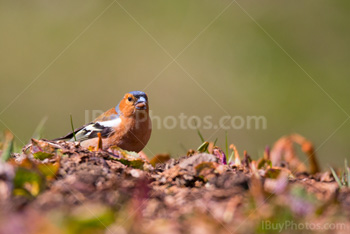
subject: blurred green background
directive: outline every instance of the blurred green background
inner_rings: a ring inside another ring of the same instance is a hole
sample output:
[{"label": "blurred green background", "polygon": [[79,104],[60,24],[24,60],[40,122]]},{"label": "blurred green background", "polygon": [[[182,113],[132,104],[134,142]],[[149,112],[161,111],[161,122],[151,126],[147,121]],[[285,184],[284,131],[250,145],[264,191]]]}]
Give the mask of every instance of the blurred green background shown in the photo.
[{"label": "blurred green background", "polygon": [[[245,149],[255,158],[262,153],[265,145],[271,145],[282,135],[297,132],[312,140],[319,149],[317,153],[324,167],[330,165],[341,165],[349,153],[350,122],[346,113],[350,113],[349,97],[350,51],[350,1],[237,1],[182,1],[130,1],[96,0],[56,1],[36,0],[28,1],[10,0],[0,2],[0,130],[10,128],[18,138],[17,143],[27,143],[42,118],[48,115],[44,135],[47,139],[57,137],[70,131],[69,113],[72,113],[76,128],[85,123],[85,110],[106,110],[116,105],[125,92],[136,90],[143,90],[148,93],[153,114],[162,117],[181,114],[203,116],[212,114],[214,121],[227,114],[245,116],[250,115],[265,116],[267,120],[267,130],[242,129],[228,131],[229,142],[236,144],[240,153]],[[195,148],[201,143],[195,130],[170,129],[155,129],[145,152],[151,156],[156,153],[169,152],[175,157],[185,153],[182,145],[187,148]],[[218,145],[225,146],[225,130],[202,130],[203,135],[211,140],[219,138]],[[181,52],[175,63],[169,55],[176,57]],[[290,54],[290,58],[283,50]]]}]

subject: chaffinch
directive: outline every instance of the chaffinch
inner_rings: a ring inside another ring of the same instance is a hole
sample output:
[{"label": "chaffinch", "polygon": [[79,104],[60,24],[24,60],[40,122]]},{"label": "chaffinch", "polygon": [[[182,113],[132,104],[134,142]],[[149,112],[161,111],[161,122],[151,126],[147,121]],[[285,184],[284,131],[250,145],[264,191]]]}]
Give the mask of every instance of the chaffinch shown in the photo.
[{"label": "chaffinch", "polygon": [[62,140],[75,141],[73,132],[75,134],[76,140],[80,142],[83,147],[87,148],[90,146],[97,147],[99,141],[98,134],[99,132],[101,135],[103,149],[107,149],[112,146],[117,146],[125,150],[139,152],[144,148],[150,138],[152,129],[151,121],[149,114],[148,97],[144,92],[138,91],[133,91],[126,94],[117,106],[108,110],[93,121],[75,130],[62,137],[53,140]]}]

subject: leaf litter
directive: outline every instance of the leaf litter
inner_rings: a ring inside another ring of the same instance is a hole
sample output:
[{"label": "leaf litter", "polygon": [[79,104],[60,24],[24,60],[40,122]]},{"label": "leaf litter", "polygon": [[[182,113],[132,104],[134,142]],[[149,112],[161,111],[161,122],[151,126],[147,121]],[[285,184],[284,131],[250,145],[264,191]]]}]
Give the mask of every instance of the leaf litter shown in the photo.
[{"label": "leaf litter", "polygon": [[[38,140],[32,139],[31,144],[24,147],[22,153],[13,153],[8,156],[13,139],[7,132],[6,140],[0,150],[4,158],[0,165],[0,233],[237,233],[276,233],[280,230],[266,227],[266,223],[282,224],[288,222],[320,225],[328,223],[346,225],[331,231],[335,233],[345,233],[349,230],[350,190],[347,186],[339,186],[339,183],[346,184],[350,174],[336,176],[336,170],[320,172],[313,145],[303,137],[295,134],[283,137],[277,141],[271,150],[267,147],[262,157],[254,160],[245,150],[241,159],[237,146],[232,144],[227,148],[226,153],[212,142],[203,142],[197,151],[191,150],[185,155],[176,159],[167,154],[159,154],[150,159],[142,153],[138,154],[114,147],[105,151],[100,149],[84,149],[76,142]],[[301,147],[309,162],[308,168],[295,150],[296,144]],[[286,228],[283,233],[291,233],[301,231]],[[307,233],[321,231],[307,229]],[[346,164],[345,172],[350,171]]]}]

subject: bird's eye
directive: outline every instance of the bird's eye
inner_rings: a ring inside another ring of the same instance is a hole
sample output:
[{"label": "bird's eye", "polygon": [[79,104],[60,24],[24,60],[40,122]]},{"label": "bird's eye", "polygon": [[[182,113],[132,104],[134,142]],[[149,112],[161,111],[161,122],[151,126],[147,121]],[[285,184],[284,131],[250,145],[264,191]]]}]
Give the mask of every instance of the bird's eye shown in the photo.
[{"label": "bird's eye", "polygon": [[132,100],[132,98],[130,97],[128,97],[128,101],[131,102]]}]

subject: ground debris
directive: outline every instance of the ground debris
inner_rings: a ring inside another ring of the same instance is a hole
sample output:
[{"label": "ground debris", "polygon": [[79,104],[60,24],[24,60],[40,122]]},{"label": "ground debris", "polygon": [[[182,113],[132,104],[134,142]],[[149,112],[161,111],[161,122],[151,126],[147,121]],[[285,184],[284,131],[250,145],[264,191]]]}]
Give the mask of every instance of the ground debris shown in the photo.
[{"label": "ground debris", "polygon": [[[245,151],[243,162],[229,163],[222,159],[223,151],[215,147],[221,152],[219,156],[208,153],[193,152],[189,155],[174,159],[165,154],[161,154],[149,161],[145,155],[139,155],[115,148],[110,150],[87,150],[80,147],[79,143],[62,141],[54,142],[43,140],[32,140],[31,145],[25,147],[21,154],[17,154],[6,163],[0,162],[0,234],[13,229],[14,222],[8,219],[16,220],[32,227],[22,233],[37,233],[39,229],[49,233],[91,233],[91,228],[99,234],[106,230],[116,233],[156,233],[160,232],[175,233],[240,233],[269,232],[269,230],[261,230],[262,221],[286,222],[284,221],[319,223],[329,222],[335,217],[350,213],[350,193],[348,188],[339,188],[330,173],[310,174],[304,171],[293,172],[290,168],[271,164],[268,150],[263,158],[254,162]],[[348,219],[341,221],[349,226]],[[241,160],[238,156],[234,160]]]}]

